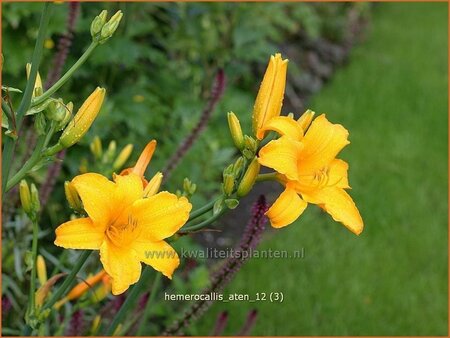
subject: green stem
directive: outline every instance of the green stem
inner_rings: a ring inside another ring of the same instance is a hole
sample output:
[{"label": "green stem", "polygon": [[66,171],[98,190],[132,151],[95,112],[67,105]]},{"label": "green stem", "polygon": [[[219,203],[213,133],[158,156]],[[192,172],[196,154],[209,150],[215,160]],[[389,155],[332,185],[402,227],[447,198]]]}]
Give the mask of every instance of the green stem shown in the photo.
[{"label": "green stem", "polygon": [[41,158],[41,152],[45,144],[46,136],[42,134],[38,139],[35,150],[31,156],[17,173],[12,177],[8,180],[5,188],[5,192],[9,191],[12,187],[19,183],[22,178],[36,165]]},{"label": "green stem", "polygon": [[209,218],[200,223],[192,225],[191,226],[188,222],[183,228],[181,228],[179,232],[182,233],[190,232],[198,230],[203,228],[214,222],[216,220],[228,209],[224,208],[219,212],[215,214]]},{"label": "green stem", "polygon": [[[50,15],[49,10],[51,3],[45,3],[40,22],[38,34],[32,58],[32,62],[31,66],[30,75],[16,115],[16,130],[18,135],[21,125],[21,124],[27,110],[29,109],[41,58],[42,56],[43,46]],[[4,141],[4,145],[2,155],[2,197],[5,194],[14,151],[16,140],[8,137]]]},{"label": "green stem", "polygon": [[120,323],[123,321],[124,316],[130,312],[130,310],[134,305],[142,289],[146,287],[148,279],[153,271],[149,266],[145,266],[141,277],[138,283],[131,288],[130,292],[127,296],[125,301],[113,319],[110,325],[105,332],[105,336],[112,336]]},{"label": "green stem", "polygon": [[37,256],[38,234],[38,229],[39,231],[38,223],[35,216],[33,218],[32,222],[33,226],[32,250],[32,266],[30,283],[29,300],[29,314],[32,314],[35,310],[35,293],[36,285],[35,287],[36,277],[36,262]]},{"label": "green stem", "polygon": [[198,209],[194,211],[190,214],[189,221],[190,221],[198,217],[211,210],[212,210],[217,199],[213,199],[212,201],[206,204]]},{"label": "green stem", "polygon": [[42,311],[52,307],[55,303],[63,297],[73,282],[77,274],[88,258],[92,252],[91,250],[85,250],[80,256],[77,261],[75,265],[71,271],[62,284],[52,296],[48,302],[43,305]]},{"label": "green stem", "polygon": [[88,58],[94,50],[98,45],[98,42],[93,41],[86,50],[83,54],[78,60],[54,85],[41,95],[36,98],[32,103],[32,106],[35,106],[41,104],[51,96],[71,78],[74,73]]},{"label": "green stem", "polygon": [[158,272],[156,272],[156,276],[155,276],[151,291],[150,290],[150,295],[145,307],[143,315],[137,333],[138,337],[144,334],[144,330],[146,327],[147,321],[150,315],[150,313],[152,309],[152,303],[153,303],[159,288],[160,284],[161,284],[162,274]]}]

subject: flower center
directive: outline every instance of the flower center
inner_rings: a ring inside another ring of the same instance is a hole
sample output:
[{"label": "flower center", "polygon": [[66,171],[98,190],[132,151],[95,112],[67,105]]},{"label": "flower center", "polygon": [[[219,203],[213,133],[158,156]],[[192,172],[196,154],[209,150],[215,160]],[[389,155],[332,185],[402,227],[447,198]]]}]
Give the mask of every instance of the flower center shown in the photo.
[{"label": "flower center", "polygon": [[122,220],[117,220],[109,225],[106,230],[106,235],[111,242],[115,245],[121,247],[129,245],[134,240],[138,237],[139,233],[138,220],[134,219],[130,213],[126,221]]}]

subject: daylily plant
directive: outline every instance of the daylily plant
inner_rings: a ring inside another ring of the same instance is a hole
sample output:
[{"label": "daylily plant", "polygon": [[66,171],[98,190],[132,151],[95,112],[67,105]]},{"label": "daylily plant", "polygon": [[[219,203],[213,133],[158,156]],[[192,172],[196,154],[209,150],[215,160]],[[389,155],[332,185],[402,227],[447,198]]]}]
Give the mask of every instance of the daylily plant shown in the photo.
[{"label": "daylily plant", "polygon": [[[64,248],[100,250],[100,259],[105,270],[112,279],[112,292],[115,296],[127,290],[130,285],[138,282],[141,272],[141,262],[149,265],[171,279],[174,270],[179,266],[179,258],[174,249],[164,240],[178,231],[187,222],[192,206],[185,197],[179,197],[166,191],[155,193],[163,175],[159,173],[147,184],[143,176],[157,143],[153,140],[147,146],[134,168],[127,170],[121,175],[114,175],[113,182],[101,175],[93,173],[82,174],[74,178],[71,184],[78,194],[88,217],[76,219],[60,225],[56,230],[56,237],[55,244]],[[157,252],[159,255],[149,255],[148,252]]]}]

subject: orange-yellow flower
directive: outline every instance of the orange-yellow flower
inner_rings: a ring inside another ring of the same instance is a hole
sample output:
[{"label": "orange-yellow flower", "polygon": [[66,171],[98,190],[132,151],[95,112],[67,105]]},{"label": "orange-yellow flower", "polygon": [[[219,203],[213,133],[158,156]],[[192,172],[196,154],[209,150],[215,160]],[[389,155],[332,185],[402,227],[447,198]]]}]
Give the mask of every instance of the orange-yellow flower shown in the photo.
[{"label": "orange-yellow flower", "polygon": [[152,141],[147,146],[134,168],[123,175],[114,175],[113,182],[101,175],[94,173],[88,173],[80,175],[74,178],[71,183],[78,193],[88,217],[74,220],[64,223],[57,228],[55,244],[65,248],[96,250],[100,250],[100,258],[105,270],[112,279],[112,293],[116,295],[125,292],[130,285],[138,282],[141,272],[141,262],[150,265],[155,269],[170,278],[179,264],[179,258],[174,249],[164,240],[178,231],[188,219],[192,206],[185,197],[179,197],[166,191],[155,194],[144,194],[144,187],[146,183],[142,176],[154,150],[156,142]]},{"label": "orange-yellow flower", "polygon": [[258,140],[262,140],[265,135],[264,125],[273,118],[279,116],[281,111],[284,96],[288,59],[283,60],[280,53],[278,53],[273,56],[271,56],[255,102],[252,119],[253,123],[253,130]]},{"label": "orange-yellow flower", "polygon": [[342,125],[329,123],[324,114],[313,120],[307,131],[301,127],[306,125],[304,119],[297,121],[289,117],[280,116],[269,121],[265,126],[265,130],[273,130],[281,134],[280,138],[270,142],[259,151],[259,161],[261,165],[274,169],[277,173],[277,179],[285,185],[285,190],[266,213],[270,220],[273,227],[278,228],[291,224],[303,213],[308,203],[317,204],[333,217],[333,219],[342,223],[350,230],[356,234],[360,234],[363,229],[363,221],[357,208],[352,199],[344,189],[350,189],[347,176],[348,164],[342,160],[336,158],[337,154],[348,144],[348,132]]}]

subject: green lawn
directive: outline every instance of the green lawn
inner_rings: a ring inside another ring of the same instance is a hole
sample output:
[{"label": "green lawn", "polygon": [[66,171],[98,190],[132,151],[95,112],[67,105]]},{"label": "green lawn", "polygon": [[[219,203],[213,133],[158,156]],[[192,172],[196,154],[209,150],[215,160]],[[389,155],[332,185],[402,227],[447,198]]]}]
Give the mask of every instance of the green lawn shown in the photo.
[{"label": "green lawn", "polygon": [[259,318],[252,334],[259,335],[447,335],[447,130],[447,3],[382,3],[374,8],[372,22],[366,41],[353,50],[349,64],[340,69],[323,91],[312,99],[309,107],[318,112],[327,112],[330,120],[344,125],[350,132],[351,143],[340,156],[350,163],[350,183],[353,188],[351,192],[365,220],[365,232],[358,238],[313,206],[295,224],[269,235],[259,248],[295,250],[305,248],[305,258],[298,260],[253,260],[248,262],[224,292],[246,293],[282,291],[285,297],[283,304],[238,302],[214,304],[211,310],[197,322],[198,334],[209,334],[218,313],[223,310],[229,310],[229,324],[224,334],[235,335],[242,325],[249,310],[256,307],[259,311]]}]

